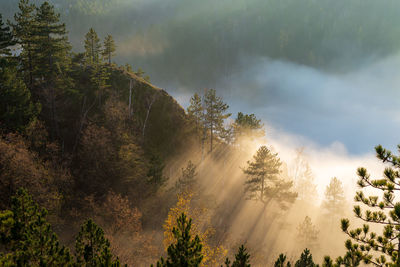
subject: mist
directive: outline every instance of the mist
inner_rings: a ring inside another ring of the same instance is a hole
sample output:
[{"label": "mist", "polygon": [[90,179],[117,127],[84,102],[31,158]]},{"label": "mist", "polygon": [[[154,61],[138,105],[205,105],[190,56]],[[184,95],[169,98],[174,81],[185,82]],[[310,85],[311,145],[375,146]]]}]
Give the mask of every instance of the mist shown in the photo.
[{"label": "mist", "polygon": [[[152,82],[179,99],[189,99],[194,92],[200,92],[205,88],[214,88],[230,103],[233,112],[241,111],[256,114],[275,127],[290,133],[304,136],[326,147],[337,141],[343,143],[351,153],[360,154],[369,152],[379,142],[393,149],[398,140],[389,133],[398,131],[396,119],[395,101],[398,97],[397,82],[397,71],[399,63],[398,48],[400,44],[400,33],[398,27],[400,5],[398,1],[315,1],[311,0],[265,1],[224,0],[217,3],[213,1],[161,1],[123,0],[103,1],[71,0],[65,1],[53,0],[68,28],[71,42],[75,51],[83,51],[82,41],[87,30],[92,27],[102,36],[112,32],[118,47],[116,62],[123,64],[130,63],[134,69],[141,67],[150,77]],[[10,19],[16,8],[12,1],[5,0],[0,9]],[[182,100],[183,107],[188,103]]]}]

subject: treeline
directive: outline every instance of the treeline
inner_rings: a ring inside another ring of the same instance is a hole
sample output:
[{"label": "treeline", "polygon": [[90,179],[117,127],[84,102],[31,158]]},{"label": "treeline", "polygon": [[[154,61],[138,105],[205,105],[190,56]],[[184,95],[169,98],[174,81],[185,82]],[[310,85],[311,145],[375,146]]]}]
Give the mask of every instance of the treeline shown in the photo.
[{"label": "treeline", "polygon": [[[173,192],[165,193],[161,190],[169,179],[164,174],[165,161],[180,151],[186,142],[190,142],[191,133],[185,130],[188,124],[184,111],[165,91],[149,84],[149,79],[139,67],[135,72],[130,65],[119,66],[112,61],[118,47],[110,34],[102,42],[94,29],[89,29],[83,40],[84,52],[73,53],[68,40],[66,27],[52,5],[47,2],[37,6],[28,0],[20,0],[13,20],[6,22],[0,19],[0,208],[9,210],[12,206],[11,197],[22,187],[26,188],[38,204],[48,210],[48,218],[61,239],[71,248],[74,242],[72,235],[88,217],[95,219],[113,241],[110,249],[114,254],[117,250],[121,260],[130,265],[151,260],[158,248],[152,241],[152,230],[161,226],[173,197]],[[152,209],[158,202],[164,203],[157,212]],[[145,233],[144,227],[150,228]]]}]

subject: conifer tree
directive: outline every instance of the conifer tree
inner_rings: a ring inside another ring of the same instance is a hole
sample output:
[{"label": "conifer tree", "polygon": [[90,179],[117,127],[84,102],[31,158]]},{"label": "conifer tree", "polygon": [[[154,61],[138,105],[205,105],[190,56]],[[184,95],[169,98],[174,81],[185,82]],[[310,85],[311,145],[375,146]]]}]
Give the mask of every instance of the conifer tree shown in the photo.
[{"label": "conifer tree", "polygon": [[30,93],[22,79],[17,76],[17,70],[15,66],[4,59],[6,66],[0,68],[0,127],[7,131],[18,131],[22,132],[37,116],[40,111],[40,105],[33,104]]},{"label": "conifer tree", "polygon": [[225,264],[226,267],[251,267],[250,262],[249,257],[250,259],[250,254],[246,252],[246,249],[243,244],[239,247],[237,254],[236,252],[235,256],[235,260],[230,265],[230,261],[227,257],[226,259]]},{"label": "conifer tree", "polygon": [[[297,267],[315,267],[320,266],[313,262],[312,255],[308,249],[306,249],[301,253],[300,257],[296,262],[294,266]],[[291,267],[292,265],[290,261],[286,261],[287,258],[285,254],[280,254],[278,258],[275,262],[274,267]],[[334,266],[329,265],[329,264],[333,264],[329,257],[325,257],[325,263],[327,263],[327,266],[323,265],[323,267],[332,267]]]},{"label": "conifer tree", "polygon": [[107,61],[110,66],[112,57],[115,55],[116,48],[115,43],[112,36],[110,34],[105,37],[103,46],[104,46],[102,53],[103,58]]},{"label": "conifer tree", "polygon": [[0,57],[9,56],[11,55],[10,49],[10,45],[11,46],[15,44],[14,37],[10,30],[10,28],[9,26],[5,26],[2,17],[1,13],[0,16]]},{"label": "conifer tree", "polygon": [[294,168],[293,173],[293,177],[295,189],[298,193],[300,199],[307,202],[314,202],[318,197],[317,188],[314,182],[314,176],[312,172],[311,168],[305,157],[303,148],[297,149],[297,154],[295,160]]},{"label": "conifer tree", "polygon": [[101,99],[105,92],[105,90],[108,86],[107,82],[109,78],[109,72],[107,68],[102,64],[101,60],[101,53],[102,53],[100,40],[96,32],[93,28],[90,28],[88,32],[85,36],[84,46],[85,48],[85,58],[86,64],[91,68],[89,69],[90,75],[90,80],[97,99],[100,105],[102,103]]},{"label": "conifer tree", "polygon": [[186,167],[182,169],[182,173],[176,184],[176,189],[177,187],[178,191],[183,192],[189,190],[193,190],[196,183],[196,175],[197,177],[196,166],[190,161],[189,160]]},{"label": "conifer tree", "polygon": [[[370,175],[365,168],[358,168],[357,173],[359,178],[358,185],[362,188],[371,188],[376,190],[370,192],[381,192],[382,196],[366,196],[363,191],[357,191],[355,198],[355,202],[360,202],[367,208],[364,212],[359,205],[355,205],[353,210],[356,217],[365,222],[363,226],[350,230],[350,221],[342,218],[341,225],[342,230],[356,243],[353,244],[349,238],[345,244],[348,251],[346,255],[342,260],[346,260],[354,264],[348,266],[357,266],[360,261],[377,266],[400,266],[400,202],[396,202],[396,192],[400,190],[400,157],[395,155],[390,151],[385,149],[380,145],[375,148],[377,158],[390,165],[384,169],[383,178],[379,179],[372,179]],[[376,229],[381,228],[382,232],[381,234],[371,231],[371,228]],[[400,152],[400,144],[398,148]]]},{"label": "conifer tree", "polygon": [[257,119],[255,115],[253,114],[244,114],[240,111],[237,115],[237,116],[233,125],[234,136],[237,141],[241,136],[246,136],[254,138],[255,137],[260,137],[264,135],[265,133],[263,129],[263,124],[262,124],[260,119]]},{"label": "conifer tree", "polygon": [[[333,265],[334,267],[343,266],[355,267],[361,265],[361,263],[366,263],[366,264],[370,263],[369,260],[366,260],[363,254],[360,249],[359,244],[351,242],[351,240],[347,240],[345,243],[346,252],[344,256],[341,256],[336,259],[336,263]],[[329,257],[325,257],[325,261],[328,266],[332,261]],[[397,266],[395,265],[387,265],[390,266]]]},{"label": "conifer tree", "polygon": [[60,245],[57,236],[52,230],[50,225],[46,220],[47,211],[40,208],[32,199],[25,189],[20,189],[12,199],[11,210],[0,211],[0,243],[6,250],[7,255],[1,255],[0,263],[4,262],[9,266],[72,266],[73,262],[68,249]]},{"label": "conifer tree", "polygon": [[245,189],[248,194],[249,199],[257,200],[266,205],[274,200],[283,208],[287,208],[287,205],[293,203],[297,197],[297,193],[291,191],[293,185],[293,181],[286,181],[280,177],[280,172],[281,162],[276,153],[272,153],[266,146],[261,146],[253,157],[253,160],[247,162],[247,167],[242,170],[247,175],[247,179],[245,183],[246,188]]},{"label": "conifer tree", "polygon": [[162,160],[159,156],[155,155],[152,155],[150,159],[150,165],[147,174],[147,182],[154,188],[152,188],[154,193],[156,191],[165,184],[168,179],[168,177],[164,176],[163,171],[165,166]]},{"label": "conifer tree", "polygon": [[345,198],[344,193],[343,186],[341,181],[335,177],[333,177],[330,182],[330,184],[326,187],[325,194],[325,199],[323,202],[322,207],[328,212],[329,216],[335,216],[343,214],[343,210],[345,206]]},{"label": "conifer tree", "polygon": [[115,267],[120,266],[118,258],[114,260],[110,250],[110,243],[107,238],[104,237],[104,233],[102,229],[95,224],[90,218],[83,224],[79,233],[76,239],[75,250],[76,261],[79,266],[85,266],[89,267],[104,266],[104,267],[115,266]]},{"label": "conifer tree", "polygon": [[88,32],[85,36],[84,46],[85,50],[86,63],[90,66],[95,66],[99,64],[100,64],[100,60],[101,46],[100,40],[96,32],[93,28],[90,28]]},{"label": "conifer tree", "polygon": [[232,115],[226,112],[229,107],[226,103],[224,103],[221,97],[216,96],[216,89],[209,89],[205,94],[204,98],[204,102],[206,113],[204,118],[205,124],[210,134],[210,152],[214,151],[213,150],[213,145],[214,139],[216,134],[224,132],[224,123],[225,119]]},{"label": "conifer tree", "polygon": [[109,87],[108,82],[110,75],[109,70],[105,65],[101,64],[96,64],[95,66],[94,64],[90,70],[90,79],[95,91],[95,94],[99,101],[99,104],[101,104],[101,99],[103,95],[104,95],[107,88]]},{"label": "conifer tree", "polygon": [[291,263],[288,261],[287,263],[286,260],[287,256],[284,254],[280,254],[277,260],[275,261],[274,266],[275,267],[291,267]]},{"label": "conifer tree", "polygon": [[201,140],[203,134],[204,122],[204,112],[202,100],[200,95],[196,93],[190,98],[190,104],[188,108],[187,107],[187,112],[189,116],[189,117],[195,124],[195,128],[196,134]]},{"label": "conifer tree", "polygon": [[143,77],[145,73],[141,67],[139,67],[135,73],[137,76],[142,77]]},{"label": "conifer tree", "polygon": [[36,77],[44,79],[44,83],[48,86],[56,86],[55,81],[59,75],[64,75],[69,63],[69,56],[70,46],[68,42],[67,33],[65,24],[60,22],[60,14],[56,13],[53,6],[46,2],[45,2],[37,9],[34,30],[34,46],[36,70]]},{"label": "conifer tree", "polygon": [[70,58],[69,53],[70,51],[65,24],[60,22],[60,14],[56,13],[53,6],[47,2],[43,2],[41,6],[36,9],[35,23],[33,28],[34,46],[33,52],[34,76],[35,80],[34,89],[32,92],[34,100],[39,99],[42,105],[42,117],[50,129],[50,136],[53,140],[57,139],[61,140],[62,137],[59,126],[62,120],[61,112],[65,105],[65,95],[67,90],[72,86],[68,74],[70,63]]},{"label": "conifer tree", "polygon": [[35,45],[34,42],[34,28],[36,23],[35,18],[35,13],[36,7],[27,0],[20,0],[18,5],[19,11],[14,16],[15,24],[12,25],[14,34],[17,42],[21,46],[21,51],[19,57],[22,63],[23,69],[27,82],[28,87],[32,93],[33,87],[33,80],[34,67],[35,67],[33,62],[35,53],[34,50]]},{"label": "conifer tree", "polygon": [[317,267],[317,265],[313,262],[312,255],[308,249],[305,249],[302,253],[299,260],[296,262],[294,266],[297,267]]},{"label": "conifer tree", "polygon": [[316,227],[312,222],[310,217],[306,216],[303,222],[300,223],[297,228],[297,234],[296,238],[299,244],[303,247],[315,248],[317,246],[318,242],[318,236],[319,232],[316,228]]},{"label": "conifer tree", "polygon": [[202,246],[200,238],[196,235],[193,239],[190,232],[192,220],[187,218],[183,212],[177,220],[177,227],[174,227],[172,231],[175,239],[176,239],[176,243],[170,245],[167,250],[168,255],[166,259],[162,258],[157,263],[157,267],[195,267],[200,266],[203,259],[202,250]]},{"label": "conifer tree", "polygon": [[133,72],[133,70],[132,66],[128,63],[126,63],[125,66],[126,71],[129,72]]}]

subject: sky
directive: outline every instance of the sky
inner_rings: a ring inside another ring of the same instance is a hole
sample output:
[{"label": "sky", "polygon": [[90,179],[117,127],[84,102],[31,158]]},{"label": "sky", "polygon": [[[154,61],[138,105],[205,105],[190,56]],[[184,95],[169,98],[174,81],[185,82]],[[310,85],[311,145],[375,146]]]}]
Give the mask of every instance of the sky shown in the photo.
[{"label": "sky", "polygon": [[[339,143],[349,155],[373,155],[373,147],[379,143],[393,150],[400,141],[396,133],[400,130],[398,101],[399,97],[400,33],[399,22],[400,2],[395,0],[339,0],[335,1],[323,0],[124,0],[52,0],[66,23],[72,45],[75,51],[83,51],[83,37],[91,26],[103,37],[109,33],[113,35],[117,45],[117,54],[115,61],[120,64],[130,63],[135,70],[140,67],[149,75],[152,83],[165,89],[186,108],[191,95],[206,88],[215,88],[230,106],[230,110],[234,115],[238,112],[253,113],[265,122],[267,135],[270,139],[278,139],[280,135],[288,134],[299,140],[298,146],[311,142],[322,149]],[[0,10],[8,19],[16,11],[15,0],[2,0]]]}]

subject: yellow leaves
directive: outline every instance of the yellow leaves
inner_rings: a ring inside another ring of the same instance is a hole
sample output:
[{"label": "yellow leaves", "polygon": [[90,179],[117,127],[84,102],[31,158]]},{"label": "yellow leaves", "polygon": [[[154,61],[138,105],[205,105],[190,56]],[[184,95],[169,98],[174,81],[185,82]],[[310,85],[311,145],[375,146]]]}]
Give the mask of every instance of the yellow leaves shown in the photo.
[{"label": "yellow leaves", "polygon": [[164,241],[163,241],[165,250],[167,250],[168,246],[175,241],[172,232],[173,227],[176,227],[176,220],[183,211],[189,218],[192,218],[192,223],[191,234],[193,239],[197,235],[198,235],[203,246],[202,252],[204,257],[201,266],[215,266],[223,260],[228,252],[221,246],[215,246],[211,245],[211,240],[216,230],[210,226],[211,217],[210,216],[207,208],[192,204],[194,193],[187,191],[182,193],[178,194],[178,200],[175,206],[170,209],[168,216],[163,226],[164,230]]}]

